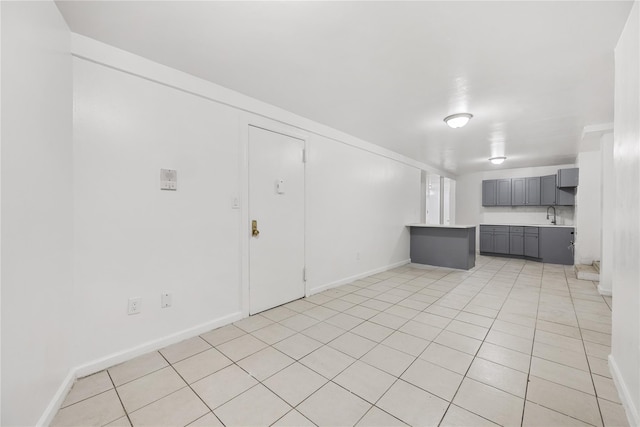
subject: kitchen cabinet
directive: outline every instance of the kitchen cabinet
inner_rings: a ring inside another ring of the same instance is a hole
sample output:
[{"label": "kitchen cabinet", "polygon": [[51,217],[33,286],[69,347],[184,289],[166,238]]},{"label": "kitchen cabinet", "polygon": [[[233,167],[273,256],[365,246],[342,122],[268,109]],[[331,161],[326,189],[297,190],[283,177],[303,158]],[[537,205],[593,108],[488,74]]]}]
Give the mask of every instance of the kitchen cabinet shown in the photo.
[{"label": "kitchen cabinet", "polygon": [[495,179],[493,180],[483,180],[482,185],[482,206],[511,206],[511,179]]},{"label": "kitchen cabinet", "polygon": [[575,206],[576,188],[557,188],[557,205],[562,206]]},{"label": "kitchen cabinet", "polygon": [[515,206],[520,206],[520,205],[524,206],[526,201],[526,193],[525,178],[514,178],[510,181],[512,181],[512,205]]},{"label": "kitchen cabinet", "polygon": [[480,228],[480,252],[490,255],[495,254],[500,254],[518,258],[532,258],[547,263],[569,265],[574,265],[574,241],[575,231],[574,227],[556,226],[511,226],[482,224]]},{"label": "kitchen cabinet", "polygon": [[511,206],[511,179],[498,179],[496,186],[496,206]]},{"label": "kitchen cabinet", "polygon": [[530,177],[526,178],[512,178],[511,182],[512,186],[512,206],[535,206],[540,205],[540,177]]},{"label": "kitchen cabinet", "polygon": [[509,226],[488,226],[480,225],[480,253],[509,254]]},{"label": "kitchen cabinet", "polygon": [[524,227],[509,226],[509,254],[514,255],[524,255]]},{"label": "kitchen cabinet", "polygon": [[482,180],[482,206],[496,206],[497,200],[497,180]]},{"label": "kitchen cabinet", "polygon": [[534,258],[539,258],[539,227],[525,227],[524,234],[524,256]]},{"label": "kitchen cabinet", "polygon": [[540,227],[539,232],[539,257],[543,262],[557,264],[570,265],[574,265],[574,240],[575,232],[573,227]]},{"label": "kitchen cabinet", "polygon": [[579,168],[569,168],[565,169],[558,169],[558,187],[561,188],[571,187],[572,188],[577,187],[579,182]]},{"label": "kitchen cabinet", "polygon": [[576,188],[561,188],[557,187],[557,175],[540,176],[541,181],[540,190],[540,204],[544,206],[575,206],[575,198]]},{"label": "kitchen cabinet", "polygon": [[557,194],[558,190],[556,184],[557,178],[556,174],[540,177],[541,181],[540,199],[541,199],[540,203],[544,206],[552,206],[557,204]]}]

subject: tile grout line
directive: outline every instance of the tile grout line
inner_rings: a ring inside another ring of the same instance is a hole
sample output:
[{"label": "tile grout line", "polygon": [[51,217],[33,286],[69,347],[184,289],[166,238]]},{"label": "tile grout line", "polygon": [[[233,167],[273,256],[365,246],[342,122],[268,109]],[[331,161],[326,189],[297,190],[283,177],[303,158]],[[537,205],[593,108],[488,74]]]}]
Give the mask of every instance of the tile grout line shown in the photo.
[{"label": "tile grout line", "polygon": [[[537,330],[537,326],[540,309],[540,302],[542,298],[542,288],[544,277],[544,265],[543,270],[540,279],[538,294],[538,300],[536,306],[536,314],[534,326],[534,330],[531,345],[531,353],[529,359],[529,366],[527,374],[525,390],[522,413],[521,422],[521,426],[525,425],[524,424],[524,420],[525,414],[531,374],[531,369],[533,361],[534,353],[535,341]],[[566,276],[565,279],[566,282]]]},{"label": "tile grout line", "polygon": [[[478,349],[474,355],[472,360],[464,374],[462,379],[449,403],[449,404],[439,423],[439,426],[444,419],[460,389],[461,386],[465,378],[473,379],[467,376],[471,367],[478,356],[477,355],[480,350],[485,342],[486,338],[491,331],[495,322],[498,318],[499,314],[516,284],[517,276],[510,288],[509,293],[505,297],[500,309],[493,320],[484,337]],[[476,295],[480,294],[490,283],[491,281],[498,273],[502,268],[496,271],[482,288],[480,289]],[[468,409],[462,408],[467,411],[477,416],[487,420],[493,423],[493,421],[481,415],[471,411]],[[490,385],[484,384],[490,387],[496,388],[497,390],[504,391]]]},{"label": "tile grout line", "polygon": [[593,373],[591,369],[591,365],[589,361],[587,350],[582,333],[582,329],[580,325],[580,321],[578,317],[574,300],[572,292],[567,280],[567,286],[569,291],[569,295],[578,327],[578,329],[580,336],[588,369],[589,369],[589,376],[594,390],[594,394],[598,411],[602,425],[605,426],[604,417],[600,406],[600,402],[598,394],[593,377]]},{"label": "tile grout line", "polygon": [[[107,373],[115,391],[126,417],[130,425],[133,426],[133,424],[128,412],[123,403],[117,388],[108,370],[105,370]],[[111,422],[115,421],[114,419],[113,421],[109,421]]]}]

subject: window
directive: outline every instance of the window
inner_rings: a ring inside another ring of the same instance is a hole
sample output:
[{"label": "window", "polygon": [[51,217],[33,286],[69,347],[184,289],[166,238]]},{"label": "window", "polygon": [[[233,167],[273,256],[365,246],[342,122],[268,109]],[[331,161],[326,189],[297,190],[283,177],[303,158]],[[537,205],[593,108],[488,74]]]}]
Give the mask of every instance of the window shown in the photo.
[{"label": "window", "polygon": [[432,173],[426,173],[425,186],[425,222],[428,224],[455,224],[455,180]]}]

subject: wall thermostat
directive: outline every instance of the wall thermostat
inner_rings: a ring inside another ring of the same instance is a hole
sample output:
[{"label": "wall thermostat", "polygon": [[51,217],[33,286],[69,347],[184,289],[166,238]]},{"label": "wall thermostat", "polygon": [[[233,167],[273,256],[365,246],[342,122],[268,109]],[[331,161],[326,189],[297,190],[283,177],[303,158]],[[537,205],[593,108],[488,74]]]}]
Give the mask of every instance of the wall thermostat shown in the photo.
[{"label": "wall thermostat", "polygon": [[160,190],[166,190],[177,191],[177,171],[168,169],[161,169],[160,174]]}]

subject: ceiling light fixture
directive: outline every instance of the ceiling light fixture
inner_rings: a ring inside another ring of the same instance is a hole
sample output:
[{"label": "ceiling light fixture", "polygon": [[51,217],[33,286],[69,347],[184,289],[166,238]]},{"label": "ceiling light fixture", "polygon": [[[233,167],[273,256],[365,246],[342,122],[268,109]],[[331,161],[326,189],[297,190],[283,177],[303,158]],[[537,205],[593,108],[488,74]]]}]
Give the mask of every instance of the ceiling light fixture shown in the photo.
[{"label": "ceiling light fixture", "polygon": [[501,156],[499,157],[495,157],[489,158],[489,161],[493,164],[498,165],[503,163],[506,159],[506,157],[505,156]]},{"label": "ceiling light fixture", "polygon": [[460,128],[466,125],[473,116],[472,114],[468,113],[458,113],[445,117],[444,120],[447,125],[452,128]]}]

